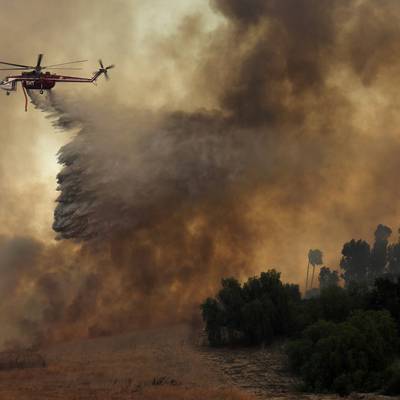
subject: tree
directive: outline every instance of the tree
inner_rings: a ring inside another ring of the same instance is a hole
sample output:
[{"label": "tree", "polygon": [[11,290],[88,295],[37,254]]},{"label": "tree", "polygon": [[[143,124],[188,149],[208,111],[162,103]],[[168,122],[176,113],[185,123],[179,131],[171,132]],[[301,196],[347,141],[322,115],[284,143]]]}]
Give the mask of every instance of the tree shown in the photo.
[{"label": "tree", "polygon": [[319,301],[321,314],[320,319],[337,322],[341,322],[345,320],[351,313],[353,304],[347,290],[344,289],[338,286],[329,286],[321,290]]},{"label": "tree", "polygon": [[288,352],[291,368],[302,376],[307,390],[318,392],[331,391],[346,394],[352,391],[374,391],[380,388],[385,375],[385,371],[393,362],[398,346],[398,338],[395,324],[388,311],[360,311],[355,313],[347,321],[339,323],[329,322],[322,320],[310,326],[304,331],[301,339],[291,343],[288,348]]},{"label": "tree", "polygon": [[309,275],[310,263],[310,254],[312,250],[310,248],[308,255],[308,260],[307,269],[306,278],[305,291],[307,294],[308,284]]},{"label": "tree", "polygon": [[242,288],[238,280],[231,278],[223,279],[221,280],[222,288],[219,292],[217,298],[223,310],[224,314],[224,327],[226,328],[229,339],[229,342],[235,335],[235,331],[239,331],[241,327],[241,322],[240,315],[242,306],[243,308],[244,302]]},{"label": "tree", "polygon": [[388,240],[392,232],[392,231],[389,227],[379,224],[375,232],[375,241],[373,247],[371,251],[371,262],[369,274],[369,281],[372,282],[378,277],[384,274],[387,261]]},{"label": "tree", "polygon": [[249,344],[269,343],[277,336],[290,334],[296,327],[295,319],[296,315],[295,306],[302,301],[298,285],[283,284],[280,278],[280,273],[274,270],[270,270],[257,277],[249,278],[247,282],[242,285],[234,278],[222,279],[222,286],[215,299],[209,298],[201,306],[203,318],[208,336],[211,345],[233,344],[239,342]]},{"label": "tree", "polygon": [[[246,336],[251,343],[270,342],[274,336],[286,334],[290,328],[291,322],[291,305],[296,298],[300,298],[299,290],[297,286],[283,285],[280,278],[280,273],[273,269],[266,272],[262,272],[259,277],[250,278],[243,286],[243,295],[246,301],[246,304],[242,311]],[[252,330],[254,334],[249,334]],[[253,317],[258,314],[257,318]],[[249,325],[250,321],[252,325]]]},{"label": "tree", "polygon": [[378,278],[375,282],[374,286],[372,290],[369,294],[369,302],[368,307],[378,310],[388,310],[396,321],[398,325],[400,332],[400,281],[395,282],[389,279],[382,278]]},{"label": "tree", "polygon": [[340,265],[344,272],[342,275],[347,286],[353,281],[358,283],[367,282],[367,275],[370,268],[371,260],[371,253],[369,244],[365,241],[361,240],[356,241],[354,239],[349,242],[345,244],[342,250],[342,258],[340,262]]},{"label": "tree", "polygon": [[220,306],[216,300],[211,298],[207,298],[201,306],[203,320],[206,322],[206,330],[208,337],[209,342],[211,346],[217,346],[223,344],[221,332],[221,327],[223,323],[223,314],[222,310]]},{"label": "tree", "polygon": [[338,286],[339,282],[339,275],[337,271],[331,270],[327,267],[322,267],[320,271],[319,277],[320,289],[329,288],[327,287],[334,286]]},{"label": "tree", "polygon": [[[315,271],[315,267],[323,264],[323,255],[322,251],[318,250],[319,249],[315,249],[313,250],[309,250],[308,256],[309,264],[308,262],[307,279],[308,282],[308,275],[309,265],[311,264],[313,268],[311,282],[310,288],[311,287],[312,289],[313,285],[314,275]],[[306,288],[307,290],[307,286],[306,284]]]},{"label": "tree", "polygon": [[388,267],[387,269],[389,274],[393,276],[398,277],[400,276],[400,229],[398,230],[399,234],[399,237],[397,243],[394,243],[388,246],[387,253],[388,263]]},{"label": "tree", "polygon": [[272,320],[276,311],[273,303],[267,296],[262,299],[256,299],[245,304],[242,309],[243,329],[245,340],[248,344],[271,343],[274,337],[273,321]]}]

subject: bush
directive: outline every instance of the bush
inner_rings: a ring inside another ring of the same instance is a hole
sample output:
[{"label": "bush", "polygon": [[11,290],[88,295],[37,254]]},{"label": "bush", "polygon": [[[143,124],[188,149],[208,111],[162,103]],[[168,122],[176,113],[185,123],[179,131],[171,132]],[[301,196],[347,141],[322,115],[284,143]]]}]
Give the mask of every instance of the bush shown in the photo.
[{"label": "bush", "polygon": [[382,387],[385,377],[383,372],[391,363],[397,350],[397,335],[395,322],[387,311],[357,311],[347,321],[339,323],[320,321],[308,327],[304,332],[301,339],[293,342],[288,346],[288,352],[291,368],[301,375],[304,381],[306,390],[318,392],[334,392],[345,394],[354,391],[373,391]]},{"label": "bush", "polygon": [[369,295],[369,302],[368,307],[379,310],[384,309],[388,310],[396,321],[397,322],[399,331],[400,331],[400,281],[395,281],[388,279],[380,278],[375,281],[373,289]]},{"label": "bush", "polygon": [[385,376],[385,393],[389,395],[399,395],[400,393],[400,360],[397,360],[387,368]]},{"label": "bush", "polygon": [[298,335],[308,326],[320,320],[323,320],[337,322],[343,322],[350,314],[356,308],[353,299],[349,294],[347,290],[337,286],[330,286],[321,290],[319,296],[305,299],[301,302],[296,304],[295,316],[292,318],[294,322],[294,327],[292,327],[291,332]]},{"label": "bush", "polygon": [[[394,363],[395,358],[400,356],[397,342],[400,331],[400,237],[396,244],[388,244],[392,229],[380,224],[375,231],[375,241],[371,247],[365,240],[351,240],[343,246],[341,262],[342,274],[322,266],[322,251],[310,249],[306,286],[308,287],[309,266],[321,266],[319,275],[320,287],[307,290],[302,300],[297,285],[282,284],[278,271],[272,270],[250,279],[242,285],[234,278],[222,280],[222,287],[215,299],[209,298],[201,306],[210,344],[219,345],[238,343],[256,345],[262,343],[271,343],[277,336],[299,338],[288,346],[288,350],[291,367],[303,377],[306,390],[336,392],[344,394],[354,390],[366,391],[379,389],[394,394],[400,393],[400,359]],[[340,286],[340,277],[344,280],[344,288]]]},{"label": "bush", "polygon": [[321,319],[337,322],[342,322],[349,316],[352,309],[351,299],[349,298],[348,293],[344,289],[337,286],[331,286],[325,288],[321,290],[320,298],[319,300],[321,308]]},{"label": "bush", "polygon": [[250,344],[270,343],[277,336],[290,334],[295,327],[296,306],[301,300],[299,289],[297,285],[285,285],[281,282],[279,273],[274,270],[262,273],[259,277],[250,278],[247,282],[242,285],[236,280],[232,278],[222,280],[222,287],[215,299],[208,298],[201,306],[203,318],[205,322],[209,341],[212,346],[237,343]]}]

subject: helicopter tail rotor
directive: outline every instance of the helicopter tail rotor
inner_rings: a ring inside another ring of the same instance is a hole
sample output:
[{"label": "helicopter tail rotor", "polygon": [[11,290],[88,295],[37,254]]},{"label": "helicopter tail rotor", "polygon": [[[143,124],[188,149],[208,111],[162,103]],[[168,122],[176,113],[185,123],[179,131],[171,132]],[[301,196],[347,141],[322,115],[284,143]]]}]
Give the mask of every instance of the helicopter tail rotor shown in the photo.
[{"label": "helicopter tail rotor", "polygon": [[104,65],[101,59],[99,61],[100,68],[99,71],[105,76],[106,80],[108,80],[110,79],[108,74],[108,70],[109,70],[115,67],[115,65],[110,65],[106,67],[104,67]]}]

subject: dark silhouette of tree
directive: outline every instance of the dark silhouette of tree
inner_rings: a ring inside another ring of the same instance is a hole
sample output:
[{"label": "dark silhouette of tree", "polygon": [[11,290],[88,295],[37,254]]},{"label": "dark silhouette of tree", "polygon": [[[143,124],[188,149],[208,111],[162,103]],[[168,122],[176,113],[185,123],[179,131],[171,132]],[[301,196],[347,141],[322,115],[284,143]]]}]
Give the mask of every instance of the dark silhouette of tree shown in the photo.
[{"label": "dark silhouette of tree", "polygon": [[[387,270],[390,275],[397,277],[399,277],[400,273],[400,235],[399,236],[397,243],[394,243],[388,246],[387,251],[388,265]],[[399,228],[399,233],[400,234],[400,230]]]},{"label": "dark silhouette of tree", "polygon": [[[302,299],[297,285],[284,284],[279,273],[273,269],[250,278],[243,284],[233,278],[223,279],[221,288],[215,298],[208,298],[201,306],[210,345],[248,344],[255,345],[263,343],[268,344],[278,337],[301,338],[288,345],[289,358],[293,368],[302,376],[306,390],[320,392],[333,391],[343,394],[356,390],[383,391],[400,395],[400,236],[397,243],[389,244],[391,228],[380,224],[375,231],[375,239],[372,249],[366,241],[354,239],[344,244],[340,264],[342,274],[323,265],[323,254],[319,249],[309,250],[306,284],[306,295]],[[319,288],[313,288],[316,266],[321,266],[319,273]],[[339,277],[344,277],[345,287],[339,286]],[[310,266],[314,269],[311,275]]]},{"label": "dark silhouette of tree", "polygon": [[320,296],[318,300],[320,307],[320,311],[321,313],[319,319],[323,319],[329,321],[340,322],[344,321],[350,314],[352,310],[352,303],[351,299],[349,295],[345,289],[338,286],[330,286],[321,290]]},{"label": "dark silhouette of tree", "polygon": [[353,281],[358,283],[367,281],[367,275],[370,268],[371,262],[371,256],[370,245],[366,241],[360,240],[357,241],[353,239],[349,242],[345,244],[342,250],[342,254],[343,256],[340,262],[340,265],[344,272],[342,275],[345,281],[346,285],[349,285]]},{"label": "dark silhouette of tree", "polygon": [[398,281],[394,282],[393,280],[382,278],[378,278],[375,282],[374,286],[372,290],[369,295],[369,302],[368,307],[377,310],[388,310],[396,321],[400,332],[400,282]]},{"label": "dark silhouette of tree", "polygon": [[375,232],[375,241],[373,247],[371,251],[371,262],[369,274],[369,279],[372,283],[376,278],[381,276],[384,274],[387,261],[387,256],[388,240],[392,232],[390,228],[384,225],[380,224],[377,228]]},{"label": "dark silhouette of tree", "polygon": [[322,267],[320,271],[319,276],[320,289],[323,289],[332,286],[338,286],[339,282],[339,275],[337,271],[331,270],[327,267]]},{"label": "dark silhouette of tree", "polygon": [[323,254],[321,250],[315,249],[314,250],[310,250],[308,254],[309,264],[311,264],[313,268],[312,274],[311,283],[310,287],[313,288],[313,284],[315,271],[315,267],[323,264]]},{"label": "dark silhouette of tree", "polygon": [[397,360],[391,365],[387,369],[385,373],[385,382],[384,393],[392,396],[400,394],[400,360]]},{"label": "dark silhouette of tree", "polygon": [[273,303],[268,297],[253,300],[245,304],[242,309],[243,321],[243,332],[247,343],[252,344],[264,343],[268,344],[271,343],[274,337],[273,321],[272,320],[276,311]]},{"label": "dark silhouette of tree", "polygon": [[274,270],[261,273],[260,277],[251,277],[242,287],[237,280],[232,278],[222,280],[222,287],[215,299],[208,298],[201,306],[204,321],[210,344],[215,345],[231,344],[240,342],[250,344],[270,343],[276,336],[287,335],[295,325],[295,304],[302,302],[298,285],[282,284],[280,274]]},{"label": "dark silhouette of tree", "polygon": [[223,323],[223,312],[220,306],[216,300],[211,298],[207,298],[201,306],[203,320],[206,321],[206,327],[205,327],[210,345],[215,346],[221,345],[223,341],[222,338],[222,333],[220,328]]},{"label": "dark silhouette of tree", "polygon": [[308,255],[308,260],[307,269],[306,278],[305,291],[307,294],[308,284],[309,277],[310,261],[310,255],[312,251],[310,248]]},{"label": "dark silhouette of tree", "polygon": [[241,310],[244,304],[241,285],[236,279],[232,278],[228,278],[226,279],[222,279],[222,288],[219,292],[217,298],[224,312],[224,319],[223,323],[227,331],[228,341],[231,342],[235,336],[235,332],[241,330],[241,323],[240,316]]},{"label": "dark silhouette of tree", "polygon": [[345,320],[355,308],[353,298],[349,295],[348,290],[339,286],[331,286],[318,290],[318,295],[305,297],[295,311],[296,313],[295,320],[296,318],[297,325],[296,329],[292,329],[292,332],[300,332],[310,325],[322,319],[337,322],[341,322]]}]

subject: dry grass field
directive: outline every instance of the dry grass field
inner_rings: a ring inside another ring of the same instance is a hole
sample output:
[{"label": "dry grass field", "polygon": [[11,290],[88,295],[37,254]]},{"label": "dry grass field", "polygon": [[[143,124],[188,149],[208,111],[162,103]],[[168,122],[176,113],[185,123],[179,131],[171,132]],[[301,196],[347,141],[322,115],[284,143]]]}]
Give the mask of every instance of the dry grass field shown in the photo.
[{"label": "dry grass field", "polygon": [[[185,327],[174,327],[140,332],[118,336],[93,339],[55,345],[40,351],[47,363],[47,368],[12,369],[0,371],[0,399],[137,399],[157,398],[162,394],[163,398],[195,399],[193,390],[198,389],[203,397],[202,389],[217,388],[228,389],[229,385],[217,369],[213,370],[204,360],[202,355],[194,350],[192,345],[187,339],[189,332]],[[218,395],[212,390],[207,396],[213,398],[239,399],[235,393],[227,392]]]},{"label": "dry grass field", "polygon": [[85,340],[55,345],[40,351],[46,362],[46,368],[29,368],[4,370],[0,371],[0,400],[162,400],[243,400],[266,399],[272,400],[319,399],[336,399],[336,396],[301,395],[293,391],[292,378],[285,373],[279,349],[249,350],[213,350],[198,346],[190,338],[190,329],[181,326],[176,327],[141,331],[124,335]]}]

